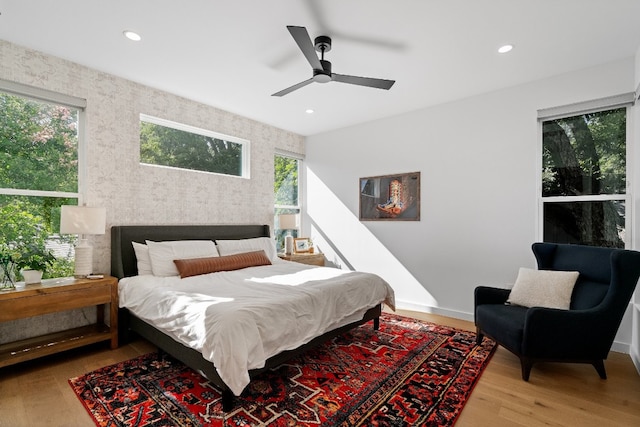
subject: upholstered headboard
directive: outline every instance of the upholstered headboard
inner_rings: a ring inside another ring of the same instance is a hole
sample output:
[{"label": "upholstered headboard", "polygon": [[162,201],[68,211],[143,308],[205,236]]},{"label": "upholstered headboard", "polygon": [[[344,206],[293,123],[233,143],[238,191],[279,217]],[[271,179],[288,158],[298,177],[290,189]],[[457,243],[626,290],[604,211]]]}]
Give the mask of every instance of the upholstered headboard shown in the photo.
[{"label": "upholstered headboard", "polygon": [[137,264],[134,250],[131,242],[145,243],[145,240],[161,241],[192,240],[241,239],[259,237],[270,237],[270,230],[268,225],[129,225],[125,226],[112,226],[111,231],[111,275],[120,278],[137,275]]}]

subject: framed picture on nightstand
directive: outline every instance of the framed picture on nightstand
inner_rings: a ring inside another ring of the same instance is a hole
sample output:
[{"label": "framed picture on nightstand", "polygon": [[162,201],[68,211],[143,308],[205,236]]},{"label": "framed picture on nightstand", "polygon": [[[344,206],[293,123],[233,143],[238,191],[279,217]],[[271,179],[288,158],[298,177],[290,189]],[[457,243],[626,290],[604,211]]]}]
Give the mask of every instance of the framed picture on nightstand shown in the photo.
[{"label": "framed picture on nightstand", "polygon": [[310,240],[309,238],[295,238],[294,241],[294,252],[297,253],[307,253],[309,252],[311,247]]}]

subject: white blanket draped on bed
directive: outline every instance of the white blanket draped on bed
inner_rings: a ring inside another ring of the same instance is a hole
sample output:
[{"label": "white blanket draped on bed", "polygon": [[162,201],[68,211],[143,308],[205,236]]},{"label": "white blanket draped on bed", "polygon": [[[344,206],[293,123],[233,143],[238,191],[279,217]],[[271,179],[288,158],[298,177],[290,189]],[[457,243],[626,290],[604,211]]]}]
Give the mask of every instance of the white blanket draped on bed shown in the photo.
[{"label": "white blanket draped on bed", "polygon": [[328,331],[360,319],[367,309],[383,302],[394,309],[394,294],[392,288],[378,276],[369,273],[353,272],[327,267],[316,267],[285,261],[268,266],[246,268],[241,270],[214,273],[186,278],[172,277],[138,276],[120,279],[119,285],[119,306],[127,308],[137,316],[184,344],[201,352],[204,358],[213,362],[221,378],[235,395],[239,395],[250,381],[248,371],[263,367],[266,359],[283,351],[293,349]]}]

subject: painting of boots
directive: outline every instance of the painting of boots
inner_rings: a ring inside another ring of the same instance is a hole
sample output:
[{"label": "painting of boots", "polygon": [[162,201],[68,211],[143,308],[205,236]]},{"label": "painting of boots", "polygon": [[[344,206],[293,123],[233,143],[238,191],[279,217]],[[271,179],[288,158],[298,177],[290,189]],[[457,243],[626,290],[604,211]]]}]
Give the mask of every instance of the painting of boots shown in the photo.
[{"label": "painting of boots", "polygon": [[364,221],[371,220],[407,220],[416,221],[420,220],[420,172],[360,178],[360,220]]}]

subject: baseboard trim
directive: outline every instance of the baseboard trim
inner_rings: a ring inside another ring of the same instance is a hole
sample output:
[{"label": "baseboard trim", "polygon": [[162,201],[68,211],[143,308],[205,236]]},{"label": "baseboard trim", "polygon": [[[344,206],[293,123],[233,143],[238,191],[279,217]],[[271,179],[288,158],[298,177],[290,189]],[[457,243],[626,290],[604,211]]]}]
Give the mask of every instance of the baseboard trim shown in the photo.
[{"label": "baseboard trim", "polygon": [[[472,322],[474,321],[473,313],[464,312],[438,307],[434,307],[409,301],[397,300],[395,306],[399,309],[439,315]],[[638,372],[640,373],[640,356],[636,352],[631,353],[631,345],[628,343],[618,341],[614,341],[612,345],[611,350],[619,353],[630,354]]]},{"label": "baseboard trim", "polygon": [[639,375],[640,375],[640,354],[633,348],[632,347],[629,353],[633,363]]},{"label": "baseboard trim", "polygon": [[611,351],[613,351],[626,354],[630,354],[630,351],[631,347],[629,343],[625,343],[617,341],[614,341],[611,348]]},{"label": "baseboard trim", "polygon": [[473,314],[454,310],[447,309],[439,307],[434,307],[422,304],[418,304],[413,302],[398,300],[396,302],[396,307],[399,309],[422,312],[424,313],[435,314],[444,316],[473,322],[474,320]]}]

